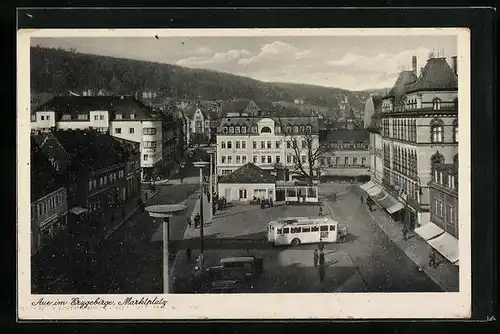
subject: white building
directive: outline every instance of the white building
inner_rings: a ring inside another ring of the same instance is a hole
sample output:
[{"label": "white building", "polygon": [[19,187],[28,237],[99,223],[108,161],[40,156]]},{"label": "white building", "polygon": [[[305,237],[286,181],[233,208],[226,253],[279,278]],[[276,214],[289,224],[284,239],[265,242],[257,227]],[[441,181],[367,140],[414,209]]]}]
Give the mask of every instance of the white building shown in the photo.
[{"label": "white building", "polygon": [[131,96],[57,96],[47,102],[31,114],[31,124],[32,132],[45,132],[53,130],[92,129],[109,134],[117,138],[139,143],[141,155],[140,163],[144,176],[156,175],[160,172],[162,161],[162,117]]},{"label": "white building", "polygon": [[217,189],[219,196],[223,197],[229,202],[239,201],[240,202],[250,202],[253,198],[266,199],[276,199],[276,178],[269,172],[261,169],[252,163],[247,163],[240,167],[232,173],[227,175],[221,176],[218,181]]},{"label": "white building", "polygon": [[[318,117],[284,117],[275,119],[258,117],[226,117],[221,120],[217,135],[217,156],[216,169],[218,175],[227,175],[249,162],[265,170],[275,171],[278,163],[283,166],[290,172],[287,178],[291,179],[299,164],[307,170],[309,165],[307,140],[311,141],[311,150],[315,150],[319,147],[318,122]],[[293,149],[293,142],[297,142],[297,149]]]}]

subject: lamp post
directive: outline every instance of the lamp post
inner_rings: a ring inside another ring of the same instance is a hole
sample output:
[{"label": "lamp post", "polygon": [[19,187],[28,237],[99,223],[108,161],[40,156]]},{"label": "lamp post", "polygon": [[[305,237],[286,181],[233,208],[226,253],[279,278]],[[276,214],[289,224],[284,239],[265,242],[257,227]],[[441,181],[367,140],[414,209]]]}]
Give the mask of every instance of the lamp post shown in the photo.
[{"label": "lamp post", "polygon": [[[207,150],[207,152],[210,156],[210,169],[209,190],[209,196],[210,200],[209,202],[211,207],[209,213],[210,221],[213,217],[213,204],[214,206],[213,199],[213,184],[214,172],[214,168],[213,164],[215,159],[213,157],[216,151],[214,148],[211,148]],[[217,187],[217,185],[215,182],[215,186]]]},{"label": "lamp post", "polygon": [[204,266],[203,267],[204,247],[204,226],[203,203],[204,200],[203,195],[203,168],[207,166],[210,162],[202,161],[200,160],[193,163],[195,167],[199,168],[200,172],[200,269],[203,270]]},{"label": "lamp post", "polygon": [[149,213],[150,217],[155,218],[161,218],[163,221],[162,228],[163,226],[163,293],[168,294],[170,289],[169,284],[169,250],[168,246],[169,240],[169,226],[170,218],[177,213],[179,213],[187,208],[185,205],[179,204],[175,204],[171,205],[155,205],[146,207],[145,210]]}]

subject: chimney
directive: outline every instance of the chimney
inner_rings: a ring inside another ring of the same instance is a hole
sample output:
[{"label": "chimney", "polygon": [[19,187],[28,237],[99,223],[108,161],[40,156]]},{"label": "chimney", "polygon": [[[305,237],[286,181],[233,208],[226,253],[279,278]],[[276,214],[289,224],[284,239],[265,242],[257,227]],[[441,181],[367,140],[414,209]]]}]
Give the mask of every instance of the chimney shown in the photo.
[{"label": "chimney", "polygon": [[417,75],[417,58],[416,56],[412,56],[412,70],[415,75]]},{"label": "chimney", "polygon": [[457,56],[450,57],[452,58],[452,68],[456,75],[457,74],[458,76],[457,67]]}]

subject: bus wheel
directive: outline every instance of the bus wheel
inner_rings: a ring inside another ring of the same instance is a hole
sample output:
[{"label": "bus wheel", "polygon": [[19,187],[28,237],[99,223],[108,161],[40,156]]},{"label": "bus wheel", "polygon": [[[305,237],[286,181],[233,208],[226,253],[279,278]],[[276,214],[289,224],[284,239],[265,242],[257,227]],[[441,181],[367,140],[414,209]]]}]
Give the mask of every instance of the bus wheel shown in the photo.
[{"label": "bus wheel", "polygon": [[292,240],[291,245],[294,247],[298,246],[299,244],[300,246],[300,240],[297,238],[296,238]]}]

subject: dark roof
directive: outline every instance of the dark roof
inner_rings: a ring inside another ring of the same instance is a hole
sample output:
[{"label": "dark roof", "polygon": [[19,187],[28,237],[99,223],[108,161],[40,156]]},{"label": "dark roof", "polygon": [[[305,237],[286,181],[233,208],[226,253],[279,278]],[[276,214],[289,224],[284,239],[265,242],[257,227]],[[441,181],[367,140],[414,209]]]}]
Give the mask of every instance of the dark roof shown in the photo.
[{"label": "dark roof", "polygon": [[284,127],[288,126],[303,125],[311,125],[313,133],[317,132],[319,128],[319,120],[317,116],[296,116],[272,117],[250,117],[241,116],[237,117],[224,117],[221,121],[219,127],[234,125],[245,125],[249,128],[258,122],[262,119],[266,118],[270,118],[274,120],[276,125],[280,124]]},{"label": "dark roof", "polygon": [[58,167],[56,169],[59,174],[63,174],[67,168],[71,165],[71,159],[69,155],[61,144],[57,139],[52,133],[45,133],[47,134],[32,135],[33,140],[34,140],[48,159],[56,163]]},{"label": "dark roof", "polygon": [[70,157],[73,161],[77,161],[91,171],[95,171],[109,167],[118,164],[126,162],[128,158],[128,153],[120,142],[108,134],[103,134],[90,130],[68,130],[66,131],[59,131],[55,132],[55,136],[68,153]]},{"label": "dark roof", "polygon": [[320,138],[321,141],[332,142],[338,142],[340,141],[345,142],[349,142],[353,141],[358,142],[364,142],[369,141],[369,132],[367,129],[363,129],[347,130],[343,129],[341,130],[336,130],[323,133],[322,138]]},{"label": "dark roof", "polygon": [[250,102],[250,100],[246,99],[233,99],[235,100],[228,101],[222,105],[222,110],[223,114],[237,112],[243,112],[247,107]]},{"label": "dark roof", "polygon": [[419,77],[415,83],[407,87],[407,92],[442,90],[446,91],[449,90],[458,90],[458,79],[457,75],[447,62],[445,58],[432,58],[428,60]]},{"label": "dark roof", "polygon": [[218,181],[219,183],[234,184],[240,184],[271,183],[275,183],[276,179],[271,173],[258,167],[252,163],[247,163],[230,174],[222,176],[220,176]]},{"label": "dark roof", "polygon": [[31,179],[30,184],[31,202],[36,200],[60,188],[62,185],[61,181],[58,177],[55,170],[48,159],[43,153],[33,137],[31,137],[30,170]]},{"label": "dark roof", "polygon": [[72,120],[77,118],[77,114],[87,114],[91,111],[105,110],[111,113],[110,118],[114,119],[116,113],[122,114],[122,119],[130,119],[130,115],[134,114],[136,120],[150,120],[156,118],[156,113],[150,108],[132,96],[58,96],[53,98],[38,108],[37,111],[46,110],[59,112],[58,119],[59,121],[62,114],[70,114]]},{"label": "dark roof", "polygon": [[409,84],[415,83],[415,82],[417,78],[414,72],[412,71],[402,71],[399,75],[394,85],[389,92],[386,97],[394,97],[396,101],[398,101],[406,94],[408,87]]}]

